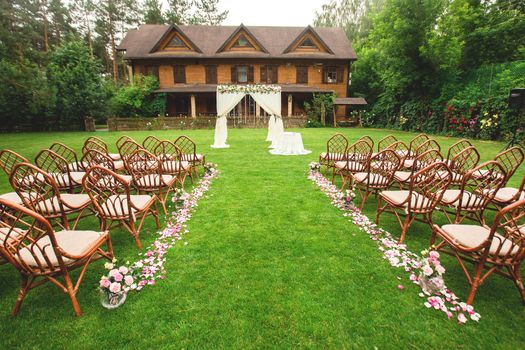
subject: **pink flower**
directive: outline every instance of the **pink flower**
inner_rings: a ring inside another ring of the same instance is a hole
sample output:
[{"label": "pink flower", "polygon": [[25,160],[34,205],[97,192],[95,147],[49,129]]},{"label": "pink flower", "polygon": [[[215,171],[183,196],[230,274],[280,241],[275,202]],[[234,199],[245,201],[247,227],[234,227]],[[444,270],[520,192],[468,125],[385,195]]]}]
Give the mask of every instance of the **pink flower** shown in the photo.
[{"label": "pink flower", "polygon": [[441,274],[445,273],[445,268],[441,265],[436,265],[436,267],[435,268],[438,273]]},{"label": "pink flower", "polygon": [[119,271],[120,273],[125,275],[126,274],[128,273],[129,269],[125,266],[121,266],[119,269]]},{"label": "pink flower", "polygon": [[433,270],[429,265],[425,265],[422,270],[425,275],[428,276],[432,275],[433,271]]},{"label": "pink flower", "polygon": [[133,284],[134,281],[132,276],[128,275],[129,276],[125,276],[124,281],[126,285],[131,286],[129,285]]},{"label": "pink flower", "polygon": [[119,273],[118,269],[113,269],[111,270],[110,270],[108,275],[110,276],[108,277],[115,277],[116,274],[120,274]]},{"label": "pink flower", "polygon": [[106,278],[104,278],[100,280],[100,287],[103,288],[108,288],[110,286],[111,282]]},{"label": "pink flower", "polygon": [[400,284],[397,286],[398,289],[403,290],[404,288],[404,286]]},{"label": "pink flower", "polygon": [[438,259],[440,256],[439,252],[435,251],[430,251],[429,254],[429,256],[433,258]]},{"label": "pink flower", "polygon": [[121,282],[123,278],[123,275],[119,272],[116,274],[115,274],[114,278],[116,282]]},{"label": "pink flower", "polygon": [[466,317],[463,313],[459,313],[457,318],[459,323],[465,323],[467,322],[467,318]]},{"label": "pink flower", "polygon": [[109,288],[110,292],[115,293],[119,293],[121,290],[121,284],[119,283],[114,282],[113,284],[112,282]]}]

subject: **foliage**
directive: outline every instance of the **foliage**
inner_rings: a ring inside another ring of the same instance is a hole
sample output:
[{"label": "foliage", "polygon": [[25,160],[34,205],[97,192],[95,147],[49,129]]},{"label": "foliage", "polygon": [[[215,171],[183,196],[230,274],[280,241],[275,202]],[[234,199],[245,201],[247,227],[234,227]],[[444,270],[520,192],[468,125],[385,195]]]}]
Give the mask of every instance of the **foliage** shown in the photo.
[{"label": "foliage", "polygon": [[154,94],[153,92],[160,87],[156,78],[151,76],[137,76],[134,83],[120,87],[110,101],[110,114],[119,117],[154,117],[160,115],[164,115],[165,111],[165,94]]},{"label": "foliage", "polygon": [[325,122],[332,118],[333,113],[335,94],[327,94],[317,93],[313,95],[311,102],[305,102],[304,105],[308,120],[306,124],[307,127],[322,127],[322,115],[324,110]]}]

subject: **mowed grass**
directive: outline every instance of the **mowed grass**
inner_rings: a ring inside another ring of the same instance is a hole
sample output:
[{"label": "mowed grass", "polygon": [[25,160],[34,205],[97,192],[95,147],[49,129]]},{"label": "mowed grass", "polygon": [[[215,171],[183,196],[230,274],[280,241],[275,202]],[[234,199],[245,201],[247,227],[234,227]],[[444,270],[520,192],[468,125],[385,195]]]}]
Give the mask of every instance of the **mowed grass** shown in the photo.
[{"label": "mowed grass", "polygon": [[[9,315],[16,298],[19,280],[17,272],[9,265],[0,266],[0,348],[130,348],[310,348],[523,348],[525,344],[525,309],[512,282],[494,274],[480,289],[474,303],[482,318],[479,324],[473,322],[460,326],[454,321],[448,321],[443,313],[426,309],[417,286],[411,284],[406,273],[392,267],[384,260],[375,243],[348,221],[307,178],[308,163],[317,159],[328,138],[336,132],[343,132],[351,142],[366,133],[378,142],[389,130],[357,129],[301,129],[305,147],[313,151],[311,155],[295,157],[272,156],[268,153],[265,130],[229,130],[230,149],[214,150],[209,147],[213,140],[213,130],[110,133],[100,132],[94,134],[112,145],[124,133],[140,141],[150,134],[170,140],[183,133],[192,137],[209,161],[218,163],[221,173],[189,223],[190,233],[168,255],[166,279],[139,293],[132,293],[123,307],[111,312],[100,307],[97,291],[98,280],[104,272],[103,261],[96,261],[88,271],[78,296],[84,315],[75,318],[69,299],[51,284],[30,291],[16,319]],[[31,159],[43,148],[55,141],[64,142],[79,151],[88,133],[38,133],[0,136],[0,148],[10,148]],[[111,232],[116,256],[122,261],[136,259],[138,252],[132,239],[125,231],[117,229]],[[463,300],[469,289],[457,261],[445,256],[446,282]],[[430,231],[427,225],[415,222],[406,237],[410,249],[417,252],[428,246]],[[502,143],[474,141],[484,161],[490,159],[502,149]],[[383,215],[380,224],[397,236],[400,230],[392,216]],[[141,236],[144,246],[154,240],[154,224],[150,219]],[[364,212],[372,219],[375,215],[376,198],[370,198]],[[445,151],[457,139],[436,137]],[[511,181],[511,185],[518,185],[525,172],[522,166]],[[0,192],[11,191],[4,175],[0,179]],[[82,223],[84,228],[97,229],[97,221],[90,219]],[[395,132],[399,139],[409,141],[416,134]],[[396,286],[401,283],[406,287],[402,292]]]}]

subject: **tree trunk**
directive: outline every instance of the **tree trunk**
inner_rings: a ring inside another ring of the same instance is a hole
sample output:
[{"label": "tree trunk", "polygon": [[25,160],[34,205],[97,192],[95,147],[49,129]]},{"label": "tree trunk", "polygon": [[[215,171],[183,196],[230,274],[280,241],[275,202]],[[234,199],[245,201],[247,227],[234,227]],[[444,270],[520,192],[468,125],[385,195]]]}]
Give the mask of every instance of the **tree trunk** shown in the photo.
[{"label": "tree trunk", "polygon": [[118,73],[117,54],[115,40],[114,34],[115,33],[111,32],[111,45],[113,64],[113,78],[114,82],[117,82],[118,78]]}]

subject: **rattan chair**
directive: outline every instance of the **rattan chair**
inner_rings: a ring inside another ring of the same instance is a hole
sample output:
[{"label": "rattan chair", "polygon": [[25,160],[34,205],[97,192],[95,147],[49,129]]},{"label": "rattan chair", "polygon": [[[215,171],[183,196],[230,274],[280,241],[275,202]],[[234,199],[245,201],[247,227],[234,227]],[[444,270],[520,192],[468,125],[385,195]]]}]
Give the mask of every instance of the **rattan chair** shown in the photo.
[{"label": "rattan chair", "polygon": [[402,164],[404,169],[411,169],[415,159],[416,158],[427,151],[431,150],[435,150],[439,152],[441,152],[441,150],[440,146],[435,140],[431,139],[428,139],[422,143],[414,150],[409,150],[409,154],[406,158]]},{"label": "rattan chair", "polygon": [[99,138],[93,136],[89,137],[85,140],[82,150],[84,154],[88,149],[96,149],[102,152],[103,153],[107,153],[112,159],[116,161],[121,160],[120,154],[118,153],[110,153],[109,150],[108,146],[104,141]]},{"label": "rattan chair", "polygon": [[204,167],[205,161],[205,155],[197,153],[196,145],[195,142],[188,137],[183,135],[178,137],[173,143],[182,151],[183,160],[189,162],[196,175],[198,176],[198,167],[200,166]]},{"label": "rattan chair", "polygon": [[[9,178],[13,170],[14,166],[20,163],[26,162],[26,163],[30,162],[28,160],[17,153],[13,151],[6,149],[0,150],[0,168],[4,171],[8,178]],[[22,200],[16,192],[9,192],[0,195],[0,198],[8,200],[17,204],[23,204]]]},{"label": "rattan chair", "polygon": [[154,153],[155,150],[158,145],[160,144],[161,140],[156,137],[152,135],[150,135],[144,139],[142,143],[142,146],[147,150],[152,153]]},{"label": "rattan chair", "polygon": [[59,142],[55,142],[48,148],[53,151],[68,161],[68,166],[71,171],[81,171],[81,172],[86,170],[85,165],[80,162],[75,151],[71,148]]},{"label": "rattan chair", "polygon": [[340,133],[336,133],[327,141],[326,148],[326,152],[321,153],[319,157],[319,163],[325,167],[325,176],[330,168],[332,171],[332,183],[335,175],[335,163],[341,161],[346,161],[347,155],[348,141],[346,137]]},{"label": "rattan chair", "polygon": [[352,185],[352,174],[366,171],[368,165],[373,151],[373,146],[365,139],[359,139],[359,140],[347,148],[347,160],[335,162],[335,169],[337,174],[341,176],[342,182],[341,190]]},{"label": "rattan chair", "polygon": [[498,208],[502,208],[513,203],[517,201],[525,198],[525,176],[524,176],[519,187],[520,188],[508,187],[503,187],[498,190],[494,196],[492,203]]},{"label": "rattan chair", "polygon": [[178,177],[164,173],[161,161],[154,155],[146,150],[136,150],[126,159],[125,164],[128,173],[132,175],[133,179],[133,184],[140,195],[144,193],[148,194],[155,193],[161,204],[166,214],[167,212],[166,203],[170,193],[173,191]]},{"label": "rattan chair", "polygon": [[81,188],[82,179],[86,172],[74,171],[70,170],[68,161],[53,151],[46,149],[38,153],[35,159],[35,162],[37,166],[51,176],[56,182],[60,191],[65,191],[70,193],[74,193],[76,189]]},{"label": "rattan chair", "polygon": [[[37,213],[29,209],[8,201],[0,199],[0,253],[19,271],[21,278],[21,287],[12,314],[16,315],[19,311],[22,303],[29,291],[46,282],[50,282],[68,295],[72,302],[74,310],[77,316],[81,316],[81,310],[76,297],[81,283],[91,262],[99,258],[104,257],[111,261],[113,257],[112,246],[108,232],[63,230],[55,232],[49,221]],[[76,269],[81,270],[75,283],[73,282],[70,272]],[[107,250],[101,249],[106,244]]]},{"label": "rattan chair", "polygon": [[[435,246],[439,251],[456,257],[471,286],[466,302],[472,305],[477,290],[491,274],[495,272],[512,280],[518,289],[522,300],[525,304],[525,291],[521,277],[520,267],[525,256],[525,199],[521,199],[499,211],[491,227],[482,225],[449,224],[441,226],[433,225],[433,233],[430,244]],[[473,272],[469,272],[466,262],[474,264]],[[436,244],[436,238],[443,240]]]},{"label": "rattan chair", "polygon": [[428,135],[427,135],[423,133],[418,135],[411,140],[409,144],[408,154],[406,158],[408,159],[412,159],[416,157],[416,151],[419,146],[420,146],[429,139]]},{"label": "rattan chair", "polygon": [[399,140],[393,135],[387,135],[378,142],[377,152],[380,152],[388,148],[396,142]]},{"label": "rattan chair", "polygon": [[130,141],[135,141],[132,138],[126,135],[125,135],[121,137],[116,141],[116,146],[119,151],[121,147],[124,143],[125,142],[129,140]]},{"label": "rattan chair", "polygon": [[446,158],[447,161],[447,165],[450,165],[450,163],[454,157],[462,151],[469,147],[473,146],[469,140],[465,139],[461,139],[449,147]]},{"label": "rattan chair", "polygon": [[158,216],[157,199],[156,195],[139,194],[133,195],[130,190],[130,186],[127,180],[120,175],[102,166],[94,166],[89,168],[83,183],[84,189],[88,194],[98,214],[102,230],[109,230],[119,224],[125,227],[135,240],[138,248],[141,249],[141,243],[139,237],[140,232],[146,217],[150,216],[154,217],[157,229],[161,228]]},{"label": "rattan chair", "polygon": [[[425,222],[432,226],[432,215],[436,206],[440,201],[444,192],[448,187],[451,181],[451,174],[446,164],[442,162],[430,163],[422,169],[416,172],[410,177],[408,190],[386,190],[379,193],[377,210],[376,215],[376,224],[379,224],[380,213],[387,212],[394,214],[402,230],[399,242],[403,242],[410,226],[417,216],[422,216],[421,221]],[[438,151],[434,150],[428,150],[424,155]],[[418,162],[421,160],[417,158]]]},{"label": "rattan chair", "polygon": [[447,164],[451,170],[452,176],[452,185],[459,186],[462,184],[463,179],[467,172],[477,166],[479,161],[480,157],[479,153],[475,147],[469,146],[456,154],[452,159],[447,159]]},{"label": "rattan chair", "polygon": [[430,149],[417,156],[412,163],[412,167],[408,170],[400,170],[395,172],[394,177],[394,182],[398,185],[400,189],[407,187],[415,173],[431,164],[443,161],[443,157],[439,151],[435,149]]},{"label": "rattan chair", "polygon": [[[18,195],[22,200],[24,205],[34,211],[66,230],[75,229],[80,219],[88,214],[92,213],[89,196],[85,194],[61,193],[58,185],[54,177],[35,166],[28,163],[20,163],[14,167],[10,177],[10,183]],[[69,223],[73,219],[74,221],[72,228]]]},{"label": "rattan chair", "polygon": [[[113,171],[117,172],[121,172],[125,170],[124,161],[115,161],[107,154],[94,149],[90,149],[84,154],[82,158],[82,162],[86,168],[86,169],[93,166],[98,165],[105,167]],[[131,182],[131,178],[128,174],[128,178]]]},{"label": "rattan chair", "polygon": [[119,153],[121,157],[122,161],[124,161],[124,163],[128,157],[134,152],[138,150],[144,149],[142,146],[133,140],[130,139],[125,141],[120,145],[119,149]]},{"label": "rattan chair", "polygon": [[374,145],[374,141],[370,136],[366,135],[362,136],[355,142],[360,141],[366,141],[373,149]]},{"label": "rattan chair", "polygon": [[399,169],[401,160],[394,150],[386,149],[371,157],[365,172],[359,172],[352,175],[354,183],[354,186],[359,193],[362,200],[361,203],[360,208],[361,210],[370,194],[377,194],[381,191],[386,190],[392,183],[395,172]]},{"label": "rattan chair", "polygon": [[484,211],[492,200],[496,192],[500,189],[504,182],[505,176],[505,172],[502,166],[496,161],[490,161],[482,164],[467,172],[463,178],[462,184],[459,189],[449,189],[444,191],[440,206],[451,224],[461,224],[466,218],[484,224]]},{"label": "rattan chair", "polygon": [[188,175],[192,176],[191,175],[191,166],[188,161],[183,160],[183,155],[181,150],[172,142],[164,140],[160,142],[155,149],[154,153],[160,161],[162,168],[162,172],[165,174],[176,176],[178,181],[183,189],[184,187],[185,180]]}]

